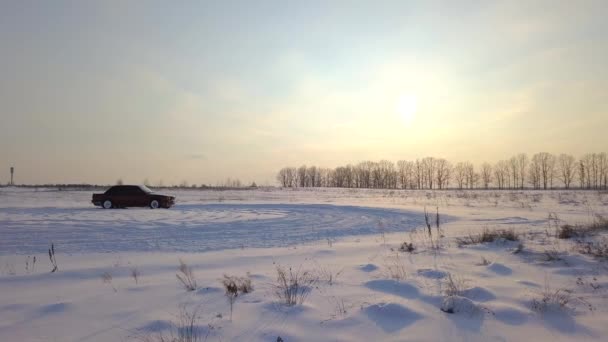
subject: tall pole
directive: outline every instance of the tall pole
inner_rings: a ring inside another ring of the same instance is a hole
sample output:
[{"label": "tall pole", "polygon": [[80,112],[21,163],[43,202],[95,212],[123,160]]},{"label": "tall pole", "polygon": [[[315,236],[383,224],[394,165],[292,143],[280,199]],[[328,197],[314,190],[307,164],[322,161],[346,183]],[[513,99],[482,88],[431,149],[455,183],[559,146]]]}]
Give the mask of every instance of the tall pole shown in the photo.
[{"label": "tall pole", "polygon": [[14,172],[14,167],[10,167],[10,171],[11,175],[10,185],[13,186],[14,184],[13,178]]}]

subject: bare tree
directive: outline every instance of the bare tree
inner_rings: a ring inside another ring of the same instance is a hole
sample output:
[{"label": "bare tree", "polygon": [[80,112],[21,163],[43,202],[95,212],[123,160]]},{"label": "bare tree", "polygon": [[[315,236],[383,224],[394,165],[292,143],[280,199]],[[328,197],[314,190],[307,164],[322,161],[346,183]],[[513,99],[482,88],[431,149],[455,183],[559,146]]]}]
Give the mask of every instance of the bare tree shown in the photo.
[{"label": "bare tree", "polygon": [[584,185],[589,189],[596,189],[602,187],[604,175],[606,171],[602,170],[605,163],[605,153],[590,153],[583,156],[580,161],[581,165],[580,164],[581,169],[584,169]]},{"label": "bare tree", "polygon": [[467,161],[465,170],[466,178],[466,182],[469,189],[473,189],[476,186],[479,179],[479,175],[475,172],[473,164],[472,164],[468,162]]},{"label": "bare tree", "polygon": [[558,166],[560,177],[566,189],[569,189],[572,182],[574,178],[576,170],[576,162],[575,158],[571,155],[565,154],[560,154],[558,158]]},{"label": "bare tree", "polygon": [[423,171],[423,164],[418,158],[415,162],[414,167],[414,177],[417,190],[418,189],[422,189],[423,187],[424,172]]},{"label": "bare tree", "polygon": [[318,187],[319,185],[319,172],[317,167],[316,166],[312,166],[308,168],[307,167],[306,173],[306,177],[305,175],[307,181],[306,186],[313,187]]},{"label": "bare tree", "polygon": [[599,188],[606,189],[608,186],[608,159],[607,154],[604,152],[598,154],[598,158],[599,178]]},{"label": "bare tree", "polygon": [[454,178],[457,183],[457,187],[462,190],[466,180],[466,164],[469,162],[458,162],[454,168]]},{"label": "bare tree", "polygon": [[307,169],[306,165],[301,165],[297,170],[297,186],[301,187],[305,187],[306,185],[306,179]]},{"label": "bare tree", "polygon": [[485,189],[488,189],[490,184],[492,181],[492,166],[488,163],[483,163],[481,166],[481,178],[483,185]]},{"label": "bare tree", "polygon": [[355,185],[355,179],[356,177],[355,170],[354,166],[353,166],[349,164],[349,165],[346,166],[345,173],[345,181],[346,187],[354,187]]},{"label": "bare tree", "polygon": [[542,173],[541,169],[542,159],[540,154],[536,154],[532,157],[529,169],[529,176],[530,180],[529,181],[533,188],[535,189],[539,189],[541,185]]},{"label": "bare tree", "polygon": [[448,186],[452,167],[450,163],[445,159],[441,158],[436,160],[436,182],[438,189],[442,189]]},{"label": "bare tree", "polygon": [[525,180],[527,169],[529,162],[528,156],[524,153],[521,153],[517,155],[517,162],[518,170],[519,174],[520,188],[523,189],[525,185]]},{"label": "bare tree", "polygon": [[546,188],[551,187],[555,169],[555,158],[552,154],[545,152],[540,152],[535,155],[538,159],[540,165],[540,169],[542,178],[543,189],[548,189]]},{"label": "bare tree", "polygon": [[[567,190],[571,187],[577,174],[581,188],[606,189],[608,185],[608,157],[606,153],[591,153],[583,155],[577,163],[573,155],[563,154],[556,156],[546,152],[535,153],[530,160],[524,152],[505,160],[501,160],[493,166],[484,162],[477,173],[473,164],[467,161],[458,163],[454,166],[444,158],[427,157],[413,161],[399,160],[396,164],[388,160],[372,161],[364,161],[354,165],[339,166],[333,169],[314,166],[284,167],[276,174],[276,179],[282,187],[345,187],[395,189],[444,189],[450,186],[452,178],[459,189],[467,188],[472,189],[481,185],[487,190],[492,183],[500,189],[513,188],[524,188],[527,182],[534,189],[553,189],[555,179],[559,179]],[[224,186],[241,187],[242,183],[238,179],[232,180],[229,177]],[[182,186],[188,185],[184,182]]]},{"label": "bare tree", "polygon": [[290,180],[289,176],[288,171],[289,168],[285,167],[286,168],[282,168],[278,173],[276,178],[279,183],[282,187],[286,187],[290,186]]},{"label": "bare tree", "polygon": [[579,178],[579,184],[580,188],[584,188],[586,184],[587,174],[587,170],[585,161],[582,158],[580,161],[579,159],[578,168],[579,168],[578,172]]},{"label": "bare tree", "polygon": [[413,186],[412,182],[414,166],[413,162],[404,160],[399,160],[397,163],[398,174],[399,184],[402,189],[406,189]]},{"label": "bare tree", "polygon": [[498,162],[494,168],[494,173],[497,184],[499,189],[504,189],[508,187],[508,183],[510,179],[509,172],[509,165],[507,161],[502,160]]},{"label": "bare tree", "polygon": [[422,161],[424,172],[424,178],[426,181],[428,189],[433,189],[434,183],[434,178],[436,167],[436,159],[432,157],[427,157],[422,160]]},{"label": "bare tree", "polygon": [[512,179],[513,188],[517,188],[519,185],[519,175],[520,177],[519,162],[517,155],[509,159],[510,172]]}]

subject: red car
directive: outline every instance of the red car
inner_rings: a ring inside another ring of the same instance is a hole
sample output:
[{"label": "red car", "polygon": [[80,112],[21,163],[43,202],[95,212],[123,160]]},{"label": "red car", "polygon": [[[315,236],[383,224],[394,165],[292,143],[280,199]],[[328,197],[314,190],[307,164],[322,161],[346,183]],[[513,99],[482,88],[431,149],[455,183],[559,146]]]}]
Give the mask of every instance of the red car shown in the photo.
[{"label": "red car", "polygon": [[102,194],[93,194],[92,198],[92,202],[95,206],[99,206],[106,209],[115,208],[138,207],[149,207],[153,209],[162,208],[169,208],[175,204],[175,197],[155,193],[145,186],[131,185],[118,185],[112,187]]}]

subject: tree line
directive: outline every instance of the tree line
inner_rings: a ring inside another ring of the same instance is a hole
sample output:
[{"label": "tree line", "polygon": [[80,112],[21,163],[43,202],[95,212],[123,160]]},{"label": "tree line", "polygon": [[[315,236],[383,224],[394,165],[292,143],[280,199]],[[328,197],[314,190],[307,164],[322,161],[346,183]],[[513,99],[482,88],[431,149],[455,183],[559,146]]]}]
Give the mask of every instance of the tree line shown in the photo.
[{"label": "tree line", "polygon": [[594,189],[608,189],[608,159],[606,153],[588,153],[578,159],[568,154],[555,155],[547,152],[539,152],[530,157],[523,152],[508,159],[492,164],[485,162],[477,166],[468,161],[453,163],[443,158],[427,157],[413,161],[401,160],[394,162],[386,160],[376,162],[366,161],[333,168],[324,168],[315,166],[285,167],[278,172],[276,179],[281,187],[331,187],[354,188],[403,189],[445,189],[449,188],[466,189],[522,189],[526,188],[537,189],[571,188]]}]

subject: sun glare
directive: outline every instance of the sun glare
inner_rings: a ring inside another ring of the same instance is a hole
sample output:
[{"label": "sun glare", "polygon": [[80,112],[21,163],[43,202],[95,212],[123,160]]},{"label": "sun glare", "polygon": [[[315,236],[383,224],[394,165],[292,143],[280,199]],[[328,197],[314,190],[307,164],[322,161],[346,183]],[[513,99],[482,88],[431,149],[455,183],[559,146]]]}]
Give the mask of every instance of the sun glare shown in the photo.
[{"label": "sun glare", "polygon": [[397,113],[402,121],[406,124],[410,124],[414,120],[417,108],[417,102],[416,97],[410,94],[403,94],[399,97],[396,108]]}]

